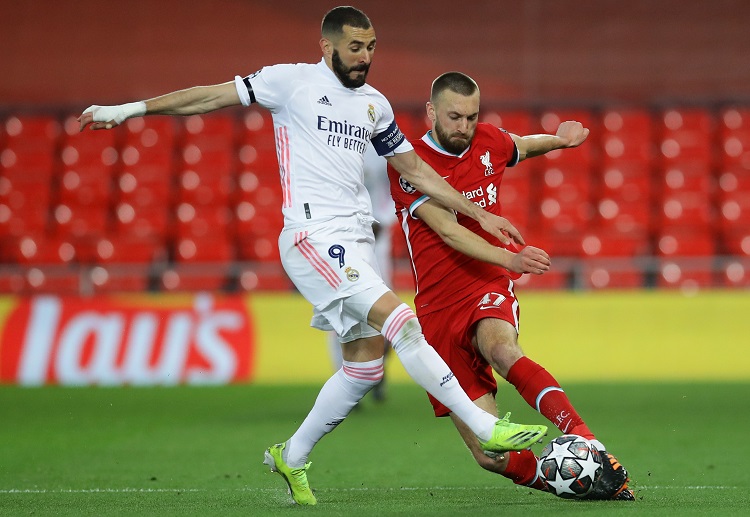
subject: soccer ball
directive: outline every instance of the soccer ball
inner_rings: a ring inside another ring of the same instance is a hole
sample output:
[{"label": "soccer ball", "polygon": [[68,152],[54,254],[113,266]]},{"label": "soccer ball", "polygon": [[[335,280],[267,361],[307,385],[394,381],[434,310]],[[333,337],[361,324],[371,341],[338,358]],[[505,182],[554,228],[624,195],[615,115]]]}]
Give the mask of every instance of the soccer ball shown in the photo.
[{"label": "soccer ball", "polygon": [[549,487],[550,492],[562,498],[581,498],[590,493],[595,483],[602,474],[602,461],[600,453],[586,438],[576,435],[562,435],[552,440],[544,447],[539,460],[539,474]]}]

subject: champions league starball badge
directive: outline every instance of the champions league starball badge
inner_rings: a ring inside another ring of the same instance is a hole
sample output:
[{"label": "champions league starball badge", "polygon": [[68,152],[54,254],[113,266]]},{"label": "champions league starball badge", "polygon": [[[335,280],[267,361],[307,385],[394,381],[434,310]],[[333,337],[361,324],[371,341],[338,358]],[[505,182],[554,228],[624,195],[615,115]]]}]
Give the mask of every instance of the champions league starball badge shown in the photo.
[{"label": "champions league starball badge", "polygon": [[416,192],[416,188],[411,185],[407,180],[403,179],[403,177],[399,177],[399,184],[403,191],[409,194]]}]

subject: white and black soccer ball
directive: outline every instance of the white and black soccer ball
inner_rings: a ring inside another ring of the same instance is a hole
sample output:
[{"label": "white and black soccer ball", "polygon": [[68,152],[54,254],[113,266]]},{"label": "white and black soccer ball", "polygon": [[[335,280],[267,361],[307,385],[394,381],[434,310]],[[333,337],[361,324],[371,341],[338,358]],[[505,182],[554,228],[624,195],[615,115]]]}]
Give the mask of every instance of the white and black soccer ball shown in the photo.
[{"label": "white and black soccer ball", "polygon": [[550,492],[562,498],[580,498],[589,494],[602,473],[602,461],[600,453],[589,440],[581,436],[568,434],[557,437],[552,440],[544,447],[539,460],[539,474],[549,487]]}]

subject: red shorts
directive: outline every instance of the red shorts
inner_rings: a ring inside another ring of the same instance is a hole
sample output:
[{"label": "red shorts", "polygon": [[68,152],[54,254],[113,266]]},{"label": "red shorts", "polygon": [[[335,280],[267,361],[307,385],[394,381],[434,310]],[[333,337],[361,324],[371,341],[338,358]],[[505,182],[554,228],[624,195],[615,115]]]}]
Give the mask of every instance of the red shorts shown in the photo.
[{"label": "red shorts", "polygon": [[[519,311],[518,302],[513,292],[513,283],[508,277],[501,278],[446,308],[418,316],[427,341],[439,354],[453,372],[460,384],[471,400],[475,400],[488,393],[497,394],[497,385],[492,368],[472,344],[472,340],[476,323],[485,318],[495,318],[510,322],[518,331]],[[428,393],[429,398],[437,417],[448,415],[451,411]]]}]

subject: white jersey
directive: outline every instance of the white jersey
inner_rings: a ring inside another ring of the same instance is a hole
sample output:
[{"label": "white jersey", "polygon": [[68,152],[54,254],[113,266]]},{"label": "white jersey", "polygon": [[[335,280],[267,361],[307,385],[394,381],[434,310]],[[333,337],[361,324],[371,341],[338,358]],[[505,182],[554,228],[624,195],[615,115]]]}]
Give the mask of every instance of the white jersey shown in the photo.
[{"label": "white jersey", "polygon": [[338,217],[350,217],[359,213],[372,218],[372,206],[364,184],[363,169],[363,156],[370,141],[380,156],[391,155],[395,152],[406,152],[413,149],[396,125],[392,108],[386,98],[374,88],[366,84],[358,88],[345,88],[322,59],[318,64],[284,64],[265,67],[246,78],[235,77],[235,84],[242,103],[248,105],[255,102],[271,111],[273,117],[276,146],[282,190],[282,209],[286,229],[318,223]]}]

